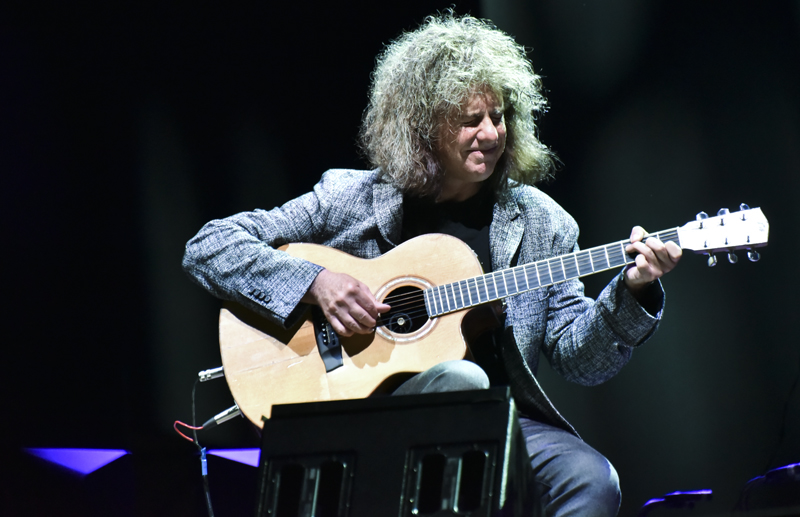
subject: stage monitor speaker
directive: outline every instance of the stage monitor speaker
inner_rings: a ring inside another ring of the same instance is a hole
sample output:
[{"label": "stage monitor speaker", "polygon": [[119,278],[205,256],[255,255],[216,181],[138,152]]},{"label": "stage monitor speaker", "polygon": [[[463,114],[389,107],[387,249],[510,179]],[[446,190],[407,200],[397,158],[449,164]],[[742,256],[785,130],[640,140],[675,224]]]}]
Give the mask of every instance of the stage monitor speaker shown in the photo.
[{"label": "stage monitor speaker", "polygon": [[378,516],[421,517],[463,516],[470,517],[522,516],[532,514],[533,477],[513,400],[505,387],[488,390],[376,398],[274,406],[271,419],[265,419],[260,465],[257,517],[374,517]]}]

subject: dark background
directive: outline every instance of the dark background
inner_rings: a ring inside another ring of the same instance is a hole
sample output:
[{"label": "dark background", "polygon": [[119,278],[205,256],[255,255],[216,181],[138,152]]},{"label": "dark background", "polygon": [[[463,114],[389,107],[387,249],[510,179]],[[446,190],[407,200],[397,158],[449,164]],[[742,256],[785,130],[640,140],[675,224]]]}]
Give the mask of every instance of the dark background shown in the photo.
[{"label": "dark background", "polygon": [[[381,46],[449,2],[413,0],[400,3],[222,3],[204,6],[194,2],[6,2],[0,10],[0,158],[3,234],[6,368],[3,377],[3,506],[15,515],[86,513],[93,504],[89,481],[49,472],[19,451],[21,447],[123,448],[131,451],[125,507],[137,515],[202,515],[199,469],[193,446],[172,432],[173,420],[191,421],[191,389],[197,371],[220,365],[216,339],[218,302],[190,283],[179,268],[184,244],[207,220],[258,207],[269,208],[308,190],[328,167],[365,167],[354,144],[374,59]],[[535,1],[482,2],[457,2],[457,11],[490,18],[530,48],[534,67],[543,75],[551,110],[541,122],[541,136],[564,161],[555,181],[541,187],[574,215],[582,227],[581,246],[590,247],[625,238],[635,223],[654,231],[685,224],[700,210],[736,209],[740,202],[762,207],[771,224],[771,241],[757,265],[744,260],[707,269],[704,257],[687,254],[678,269],[664,280],[668,303],[660,331],[616,378],[594,389],[568,385],[544,367],[540,378],[557,405],[589,443],[608,456],[621,475],[624,515],[632,515],[648,499],[676,490],[714,489],[708,511],[729,511],[747,480],[777,466],[800,461],[800,392],[793,390],[800,368],[800,352],[795,331],[798,246],[794,243],[800,171],[800,2]],[[259,443],[243,419],[200,435],[210,447],[254,447]],[[231,500],[250,498],[251,471],[225,477],[219,466],[216,489],[220,516]],[[198,387],[198,419],[203,420],[233,404],[222,380]],[[595,296],[612,274],[588,278],[586,291]]]}]

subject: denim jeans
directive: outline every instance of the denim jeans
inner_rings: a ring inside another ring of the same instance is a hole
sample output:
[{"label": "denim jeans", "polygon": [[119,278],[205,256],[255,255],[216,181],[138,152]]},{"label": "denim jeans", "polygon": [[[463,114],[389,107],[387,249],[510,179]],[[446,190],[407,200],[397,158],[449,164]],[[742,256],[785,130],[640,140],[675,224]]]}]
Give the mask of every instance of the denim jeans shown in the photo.
[{"label": "denim jeans", "polygon": [[[587,516],[598,517],[616,516],[620,505],[619,479],[615,470],[608,460],[578,437],[564,430],[520,416],[520,424],[535,477],[536,500],[540,504],[536,516],[557,517]],[[480,367],[469,361],[458,360],[441,363],[415,376],[400,386],[393,394],[401,395],[484,389],[489,388],[489,379]]]}]

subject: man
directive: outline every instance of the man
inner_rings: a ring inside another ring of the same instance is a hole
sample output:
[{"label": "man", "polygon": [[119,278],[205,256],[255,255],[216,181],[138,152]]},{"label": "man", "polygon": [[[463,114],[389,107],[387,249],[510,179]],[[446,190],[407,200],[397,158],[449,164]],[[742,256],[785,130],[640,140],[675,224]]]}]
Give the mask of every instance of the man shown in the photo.
[{"label": "man", "polygon": [[[537,138],[534,118],[545,109],[539,80],[520,45],[486,22],[449,13],[428,19],[418,30],[403,35],[379,56],[361,134],[363,149],[375,168],[371,171],[328,170],[313,191],[270,211],[258,210],[209,223],[187,245],[184,268],[197,282],[218,297],[237,301],[282,325],[291,326],[310,304],[318,305],[337,333],[346,336],[372,332],[380,315],[391,309],[354,276],[325,269],[274,249],[292,241],[324,244],[363,258],[375,258],[408,239],[426,233],[450,233],[472,246],[486,270],[496,270],[577,251],[578,225],[562,208],[532,185],[552,172],[553,155]],[[633,350],[654,332],[664,307],[659,278],[678,264],[681,248],[652,239],[642,242],[644,230],[635,227],[627,251],[638,254],[634,262],[615,278],[595,301],[584,297],[582,283],[574,279],[507,299],[503,329],[471,348],[478,364],[465,361],[445,362],[417,375],[397,389],[398,394],[484,388],[492,384],[509,383],[521,413],[520,419],[536,478],[538,497],[545,515],[615,515],[620,504],[617,474],[605,458],[584,443],[548,400],[535,379],[540,350],[556,370],[570,380],[591,386],[609,379],[627,362]]]}]

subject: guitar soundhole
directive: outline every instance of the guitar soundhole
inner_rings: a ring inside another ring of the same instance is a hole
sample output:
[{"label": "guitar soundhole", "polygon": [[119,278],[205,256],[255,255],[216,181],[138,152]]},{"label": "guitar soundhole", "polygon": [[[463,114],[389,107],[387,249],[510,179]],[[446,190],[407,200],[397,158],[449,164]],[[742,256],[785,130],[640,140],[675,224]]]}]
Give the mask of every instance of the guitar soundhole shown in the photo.
[{"label": "guitar soundhole", "polygon": [[428,320],[427,312],[425,308],[423,290],[417,287],[411,286],[402,286],[390,292],[382,301],[391,306],[391,310],[381,316],[382,325],[389,331],[399,334],[407,334],[419,330]]}]

